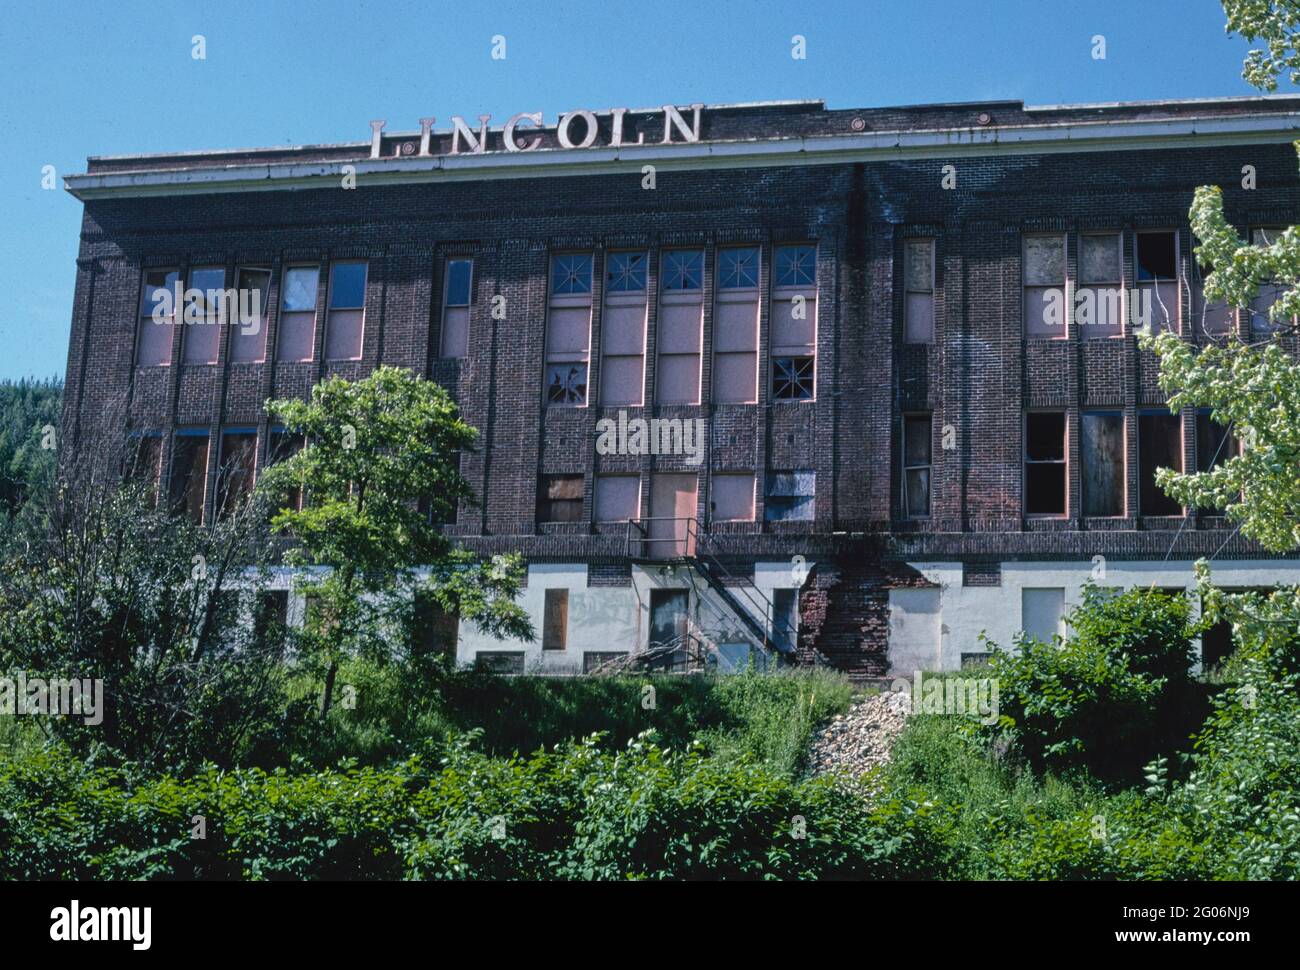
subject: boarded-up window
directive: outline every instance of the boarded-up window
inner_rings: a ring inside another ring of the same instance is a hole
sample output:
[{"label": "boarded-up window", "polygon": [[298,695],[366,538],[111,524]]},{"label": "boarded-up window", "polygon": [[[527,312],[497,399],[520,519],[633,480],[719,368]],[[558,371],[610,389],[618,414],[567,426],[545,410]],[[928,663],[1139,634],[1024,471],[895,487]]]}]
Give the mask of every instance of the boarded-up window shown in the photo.
[{"label": "boarded-up window", "polygon": [[714,348],[713,394],[716,403],[753,403],[757,400],[758,329],[760,254],[758,247],[720,249],[718,253],[718,279],[713,336]]},{"label": "boarded-up window", "polygon": [[930,415],[908,415],[903,418],[903,514],[908,517],[924,517],[930,514],[932,434],[932,421]]},{"label": "boarded-up window", "polygon": [[221,436],[217,484],[217,512],[219,517],[224,517],[238,510],[251,492],[254,484],[256,448],[257,437],[255,429],[228,429]]},{"label": "boarded-up window", "polygon": [[212,364],[217,362],[220,342],[222,321],[227,302],[224,293],[225,271],[220,268],[206,267],[191,270],[182,319],[184,327],[182,353],[183,362],[187,364]]},{"label": "boarded-up window", "polygon": [[751,473],[715,473],[712,478],[711,512],[713,521],[754,521],[755,486],[755,475]]},{"label": "boarded-up window", "polygon": [[544,590],[543,650],[566,650],[567,641],[569,593],[567,589],[552,588]]},{"label": "boarded-up window", "polygon": [[169,490],[171,508],[174,513],[185,514],[197,523],[202,524],[205,503],[209,442],[208,430],[195,429],[177,432],[173,444]]},{"label": "boarded-up window", "polygon": [[644,359],[646,338],[648,259],[646,252],[611,252],[606,259],[606,281],[602,322],[600,393],[600,404],[611,406],[641,406],[644,398]]},{"label": "boarded-up window", "polygon": [[906,343],[933,343],[934,336],[934,239],[915,239],[906,241],[904,248],[905,316],[904,338]]},{"label": "boarded-up window", "polygon": [[767,478],[765,502],[765,521],[812,521],[815,516],[815,494],[816,472],[810,469],[770,472]]},{"label": "boarded-up window", "polygon": [[583,477],[580,473],[576,475],[544,475],[540,477],[537,506],[537,521],[542,523],[551,522],[578,522],[582,519]]},{"label": "boarded-up window", "polygon": [[1157,412],[1144,412],[1139,414],[1139,440],[1140,512],[1144,515],[1180,515],[1183,510],[1176,500],[1166,494],[1156,483],[1156,469],[1163,467],[1182,472],[1182,445],[1181,418],[1165,411]]},{"label": "boarded-up window", "polygon": [[702,250],[667,250],[661,254],[661,292],[657,328],[657,347],[656,402],[662,404],[690,404],[699,403],[703,313],[703,299],[704,255]]},{"label": "boarded-up window", "polygon": [[228,320],[232,328],[230,354],[231,362],[264,362],[266,352],[267,314],[270,284],[270,270],[254,268],[240,268],[236,274],[236,293],[238,306],[228,306]]},{"label": "boarded-up window", "polygon": [[1028,412],[1025,418],[1025,509],[1027,515],[1064,515],[1066,511],[1066,473],[1065,414],[1061,412]]},{"label": "boarded-up window", "polygon": [[469,315],[472,298],[473,262],[467,259],[452,259],[447,261],[444,276],[442,326],[440,356],[446,358],[462,358],[468,356]]},{"label": "boarded-up window", "polygon": [[367,264],[363,262],[341,262],[332,264],[330,275],[329,307],[326,335],[326,360],[351,360],[360,359],[362,355],[365,295],[367,276]]},{"label": "boarded-up window", "polygon": [[546,356],[545,386],[548,404],[560,406],[584,406],[587,402],[588,373],[592,306],[592,255],[588,253],[556,254],[551,260],[550,290],[545,348]]},{"label": "boarded-up window", "polygon": [[278,323],[277,359],[286,362],[300,362],[312,360],[314,352],[315,326],[319,283],[319,266],[295,266],[286,269],[282,284],[281,311]]},{"label": "boarded-up window", "polygon": [[1022,588],[1022,628],[1027,635],[1042,642],[1051,643],[1054,637],[1064,634],[1064,588]]},{"label": "boarded-up window", "polygon": [[817,325],[816,247],[812,245],[778,246],[775,250],[771,307],[772,396],[775,400],[796,401],[813,400]]},{"label": "boarded-up window", "polygon": [[595,522],[623,522],[640,518],[640,476],[633,474],[600,474],[595,479]]},{"label": "boarded-up window", "polygon": [[1170,231],[1137,233],[1136,238],[1136,291],[1133,297],[1137,302],[1134,314],[1140,326],[1144,321],[1153,332],[1161,332],[1166,329],[1179,332],[1178,244],[1176,234]]},{"label": "boarded-up window", "polygon": [[170,365],[172,354],[173,325],[177,319],[176,290],[179,274],[176,270],[160,269],[147,271],[143,283],[137,345],[137,363],[142,366]]},{"label": "boarded-up window", "polygon": [[1079,291],[1076,297],[1075,313],[1081,339],[1093,339],[1120,336],[1123,331],[1123,279],[1121,237],[1119,233],[1085,234],[1080,237],[1079,266]]},{"label": "boarded-up window", "polygon": [[1066,272],[1065,238],[1063,234],[1049,235],[1033,235],[1024,237],[1023,258],[1025,333],[1031,336],[1065,338],[1067,310],[1065,286]]},{"label": "boarded-up window", "polygon": [[1081,416],[1081,465],[1084,512],[1087,516],[1120,516],[1124,514],[1125,443],[1123,414],[1116,412],[1084,412]]}]

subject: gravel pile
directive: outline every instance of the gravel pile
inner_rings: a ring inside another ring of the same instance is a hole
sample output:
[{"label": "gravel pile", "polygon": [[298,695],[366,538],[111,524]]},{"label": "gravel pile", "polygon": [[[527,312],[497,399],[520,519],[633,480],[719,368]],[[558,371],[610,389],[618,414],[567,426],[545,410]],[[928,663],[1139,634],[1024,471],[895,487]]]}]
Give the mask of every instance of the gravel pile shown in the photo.
[{"label": "gravel pile", "polygon": [[836,717],[815,732],[809,754],[809,769],[812,774],[841,773],[856,778],[868,770],[889,761],[891,745],[905,725],[911,706],[910,694],[901,692],[887,692],[863,698],[847,712]]}]

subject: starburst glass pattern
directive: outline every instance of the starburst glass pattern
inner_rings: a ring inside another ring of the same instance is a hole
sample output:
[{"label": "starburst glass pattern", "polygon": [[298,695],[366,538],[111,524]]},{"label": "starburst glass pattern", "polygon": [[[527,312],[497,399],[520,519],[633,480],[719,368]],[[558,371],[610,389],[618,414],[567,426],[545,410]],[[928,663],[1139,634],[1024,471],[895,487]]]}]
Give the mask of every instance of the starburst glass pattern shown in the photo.
[{"label": "starburst glass pattern", "polygon": [[696,290],[702,288],[703,270],[703,252],[698,250],[665,251],[663,259],[664,288],[668,291]]},{"label": "starburst glass pattern", "polygon": [[810,286],[815,284],[816,276],[816,251],[814,246],[806,245],[779,247],[776,252],[775,272],[776,286]]},{"label": "starburst glass pattern", "polygon": [[810,400],[813,396],[814,361],[812,357],[786,357],[773,359],[773,398],[779,400]]},{"label": "starburst glass pattern", "polygon": [[608,255],[606,274],[608,291],[617,293],[639,292],[646,290],[647,262],[645,253],[614,252]]},{"label": "starburst glass pattern", "polygon": [[547,371],[547,390],[548,402],[553,404],[582,405],[586,403],[587,387],[587,364],[570,363],[549,365]]},{"label": "starburst glass pattern", "polygon": [[591,292],[592,284],[592,255],[575,253],[555,256],[552,266],[552,293],[559,295],[587,294]]},{"label": "starburst glass pattern", "polygon": [[758,286],[759,264],[759,251],[757,247],[720,250],[718,268],[719,286],[723,289],[731,289],[754,288]]}]

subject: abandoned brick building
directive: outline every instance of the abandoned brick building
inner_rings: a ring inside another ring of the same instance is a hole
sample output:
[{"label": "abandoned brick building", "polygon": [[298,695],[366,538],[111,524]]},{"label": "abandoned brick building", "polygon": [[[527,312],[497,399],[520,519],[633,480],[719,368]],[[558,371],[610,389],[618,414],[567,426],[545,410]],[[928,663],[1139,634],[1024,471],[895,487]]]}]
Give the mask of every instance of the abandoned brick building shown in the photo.
[{"label": "abandoned brick building", "polygon": [[[1222,185],[1229,219],[1260,237],[1300,218],[1296,152],[1300,98],[1256,98],[1034,107],[1011,101],[832,111],[819,101],[567,112],[550,124],[537,114],[392,132],[379,122],[357,143],[94,158],[65,184],[85,204],[67,373],[65,433],[135,435],[170,500],[200,519],[212,516],[292,442],[262,412],[266,398],[306,394],[323,375],[361,376],[381,362],[409,368],[450,388],[481,440],[460,466],[483,500],[446,527],[479,552],[520,551],[529,564],[524,600],[541,635],[535,643],[500,642],[444,617],[438,630],[461,659],[507,670],[582,671],[616,654],[689,645],[730,666],[759,646],[834,664],[861,678],[956,667],[981,651],[980,632],[1006,645],[1018,630],[1051,635],[1085,583],[1189,587],[1195,558],[1212,555],[1220,584],[1239,588],[1300,581],[1300,563],[1264,555],[1210,510],[1182,510],[1153,485],[1156,467],[1205,468],[1240,446],[1205,414],[1170,415],[1138,327],[1170,327],[1194,344],[1267,329],[1268,291],[1248,310],[1203,305],[1187,214],[1196,185]],[[206,325],[214,301],[164,293],[189,290],[257,293],[250,324]],[[127,427],[102,428],[113,395],[129,400]],[[1224,645],[1206,635],[1207,660]]]}]

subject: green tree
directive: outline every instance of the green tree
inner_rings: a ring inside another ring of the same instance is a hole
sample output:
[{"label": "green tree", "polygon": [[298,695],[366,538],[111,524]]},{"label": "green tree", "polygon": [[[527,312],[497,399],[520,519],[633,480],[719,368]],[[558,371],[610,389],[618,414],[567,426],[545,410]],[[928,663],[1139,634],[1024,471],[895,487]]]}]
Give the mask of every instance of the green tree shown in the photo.
[{"label": "green tree", "polygon": [[35,483],[47,477],[53,468],[57,436],[53,431],[58,428],[62,401],[63,383],[57,379],[43,381],[25,380],[0,382],[0,513],[12,514],[22,502]]},{"label": "green tree", "polygon": [[271,524],[297,540],[285,555],[286,562],[303,570],[297,582],[310,602],[304,641],[322,666],[325,683],[321,707],[322,717],[330,712],[340,660],[350,653],[388,656],[396,643],[409,641],[416,593],[428,592],[443,610],[459,614],[493,636],[532,639],[533,631],[526,613],[515,601],[522,579],[522,562],[516,554],[482,560],[453,542],[440,527],[454,516],[458,501],[474,501],[473,489],[458,471],[458,454],[472,447],[478,432],[463,420],[445,389],[406,370],[384,366],[357,382],[334,377],[314,386],[310,400],[269,400],[266,409],[291,431],[304,436],[306,444],[297,454],[268,470],[261,487],[281,499],[299,489],[305,497],[301,508],[284,505]]}]

